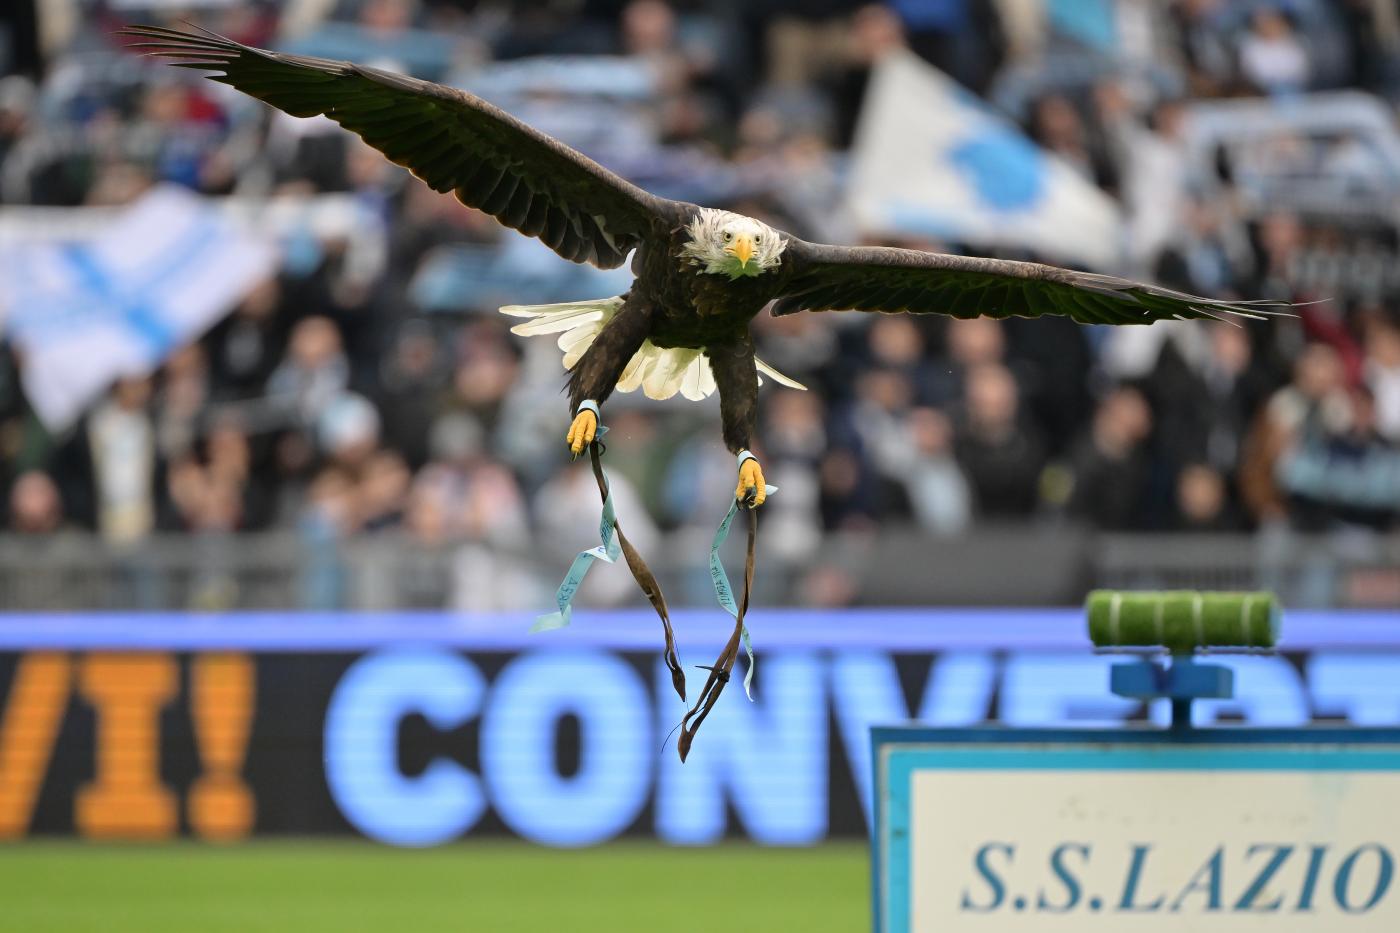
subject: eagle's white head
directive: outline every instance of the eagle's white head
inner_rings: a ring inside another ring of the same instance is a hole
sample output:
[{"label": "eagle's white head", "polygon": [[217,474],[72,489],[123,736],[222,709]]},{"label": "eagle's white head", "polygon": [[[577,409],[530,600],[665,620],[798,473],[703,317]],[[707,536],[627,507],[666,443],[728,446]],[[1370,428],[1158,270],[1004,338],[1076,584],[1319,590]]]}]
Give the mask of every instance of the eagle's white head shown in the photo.
[{"label": "eagle's white head", "polygon": [[681,252],[705,273],[726,275],[732,280],[747,276],[757,276],[778,265],[786,244],[782,236],[774,229],[755,219],[722,210],[703,208],[687,229],[689,238]]}]

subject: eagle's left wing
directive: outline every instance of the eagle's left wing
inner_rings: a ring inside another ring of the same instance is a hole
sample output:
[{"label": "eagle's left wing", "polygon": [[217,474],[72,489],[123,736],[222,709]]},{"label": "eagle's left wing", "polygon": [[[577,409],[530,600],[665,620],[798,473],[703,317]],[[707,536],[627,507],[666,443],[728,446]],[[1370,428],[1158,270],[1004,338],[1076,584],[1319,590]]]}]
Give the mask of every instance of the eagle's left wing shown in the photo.
[{"label": "eagle's left wing", "polygon": [[800,311],[848,310],[945,314],[956,317],[1038,317],[1045,314],[1065,315],[1086,324],[1145,324],[1164,319],[1217,318],[1224,316],[1265,317],[1290,307],[1286,302],[1214,300],[1106,275],[1073,271],[1041,264],[961,256],[888,247],[847,247],[810,243],[791,237],[784,254],[786,280],[771,313],[782,316]]}]

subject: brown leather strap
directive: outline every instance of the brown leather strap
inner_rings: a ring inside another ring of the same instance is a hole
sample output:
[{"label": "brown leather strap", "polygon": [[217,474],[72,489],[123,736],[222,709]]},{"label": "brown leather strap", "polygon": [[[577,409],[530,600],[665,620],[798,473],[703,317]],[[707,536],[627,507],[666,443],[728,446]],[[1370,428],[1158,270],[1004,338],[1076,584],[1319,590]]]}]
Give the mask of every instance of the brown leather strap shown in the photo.
[{"label": "brown leather strap", "polygon": [[751,496],[746,505],[748,516],[748,535],[744,585],[738,607],[734,629],[726,645],[710,669],[710,674],[699,698],[682,720],[677,747],[681,761],[685,761],[696,734],[730,679],[736,661],[754,577],[757,519]]},{"label": "brown leather strap", "polygon": [[[665,642],[664,658],[671,675],[673,687],[683,702],[686,698],[685,676],[676,650],[674,634],[666,602],[660,586],[644,560],[622,531],[620,524],[615,522],[615,532],[628,566],[636,582],[657,613],[663,625]],[[594,440],[590,445],[590,456],[593,472],[602,498],[606,500],[608,492],[607,482],[602,469],[601,456],[606,449],[600,440]]]}]

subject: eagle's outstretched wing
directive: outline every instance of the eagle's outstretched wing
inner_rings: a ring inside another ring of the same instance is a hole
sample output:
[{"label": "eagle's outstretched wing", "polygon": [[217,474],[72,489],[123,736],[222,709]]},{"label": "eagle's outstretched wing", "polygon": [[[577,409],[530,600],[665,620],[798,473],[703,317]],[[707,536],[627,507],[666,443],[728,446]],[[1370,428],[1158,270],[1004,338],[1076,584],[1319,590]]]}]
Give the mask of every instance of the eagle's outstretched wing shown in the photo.
[{"label": "eagle's outstretched wing", "polygon": [[121,32],[145,40],[133,46],[183,67],[222,72],[211,76],[295,116],[327,115],[440,192],[453,192],[462,203],[486,212],[511,228],[539,238],[566,259],[612,269],[622,264],[629,252],[671,216],[673,203],[649,194],[567,146],[535,130],[483,100],[460,90],[348,62],[282,54],[246,46],[213,33],[188,33],[156,27],[133,26]]},{"label": "eagle's outstretched wing", "polygon": [[1266,317],[1291,307],[1287,302],[1225,301],[1208,299],[1111,276],[1067,270],[1042,264],[970,257],[887,247],[841,247],[790,239],[784,257],[788,279],[771,313],[781,315],[803,311],[849,310],[945,314],[957,317],[1038,317],[1045,314],[1065,315],[1085,324],[1142,324],[1174,318]]}]

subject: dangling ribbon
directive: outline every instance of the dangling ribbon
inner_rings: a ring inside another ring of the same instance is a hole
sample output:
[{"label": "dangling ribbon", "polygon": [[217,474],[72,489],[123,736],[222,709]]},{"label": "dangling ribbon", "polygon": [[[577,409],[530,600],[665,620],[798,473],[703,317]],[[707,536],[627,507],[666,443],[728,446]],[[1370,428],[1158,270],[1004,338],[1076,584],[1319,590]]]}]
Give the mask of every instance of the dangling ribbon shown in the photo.
[{"label": "dangling ribbon", "polygon": [[539,616],[531,628],[532,632],[562,628],[570,623],[572,600],[591,566],[598,560],[614,563],[619,553],[623,555],[634,579],[657,613],[663,625],[665,644],[663,656],[672,678],[673,687],[682,701],[686,700],[686,687],[683,669],[676,649],[673,630],[664,596],[658,583],[646,563],[625,535],[616,520],[609,484],[601,463],[601,456],[606,448],[600,441],[608,429],[599,423],[593,442],[589,446],[591,465],[603,502],[600,523],[600,546],[580,552],[570,567],[556,594],[557,611]]},{"label": "dangling ribbon", "polygon": [[[735,499],[719,525],[714,536],[709,559],[710,571],[717,601],[739,624],[742,643],[748,657],[748,665],[744,680],[746,696],[752,701],[751,685],[755,666],[754,655],[748,630],[741,620],[730,582],[719,555],[720,548],[727,539],[732,522],[740,507],[740,501]],[[770,497],[779,490],[776,486],[765,485],[765,494]]]},{"label": "dangling ribbon", "polygon": [[[588,572],[597,560],[613,563],[621,552],[613,503],[605,475],[602,475],[601,484],[603,499],[599,530],[601,545],[579,552],[566,573],[556,593],[557,610],[537,617],[530,631],[539,632],[563,628],[571,622],[571,603]],[[599,425],[595,437],[595,442],[606,433],[607,428]]]},{"label": "dangling ribbon", "polygon": [[[749,668],[745,680],[745,688],[751,699],[750,682],[754,669],[754,661],[750,642],[744,620],[749,604],[754,575],[757,522],[755,505],[756,489],[752,488],[742,505],[748,513],[748,535],[743,592],[736,606],[728,577],[718,559],[718,548],[727,537],[730,525],[741,503],[736,500],[717,530],[711,554],[711,572],[717,599],[723,607],[734,615],[735,627],[728,642],[713,665],[708,667],[710,674],[695,705],[683,716],[677,748],[681,761],[685,760],[698,730],[713,708],[730,679],[741,641],[748,652]],[[765,485],[765,492],[771,495],[776,489]]]}]

